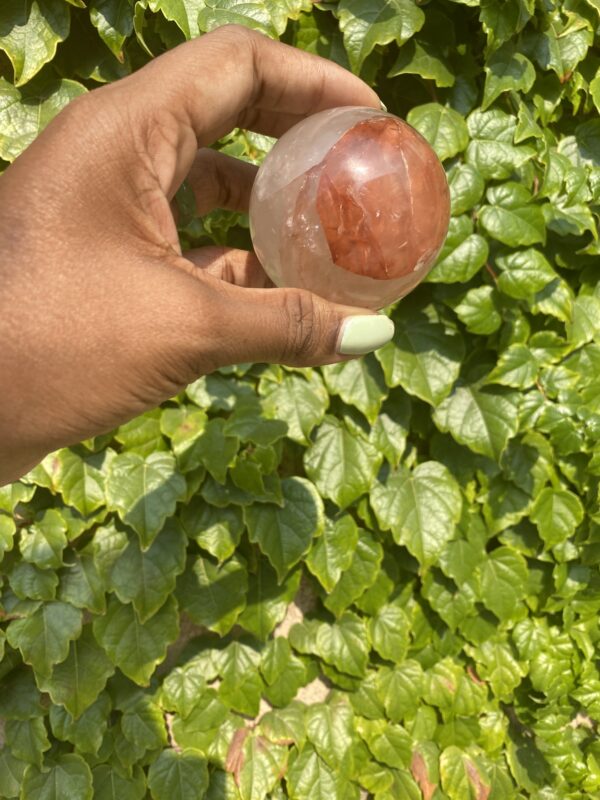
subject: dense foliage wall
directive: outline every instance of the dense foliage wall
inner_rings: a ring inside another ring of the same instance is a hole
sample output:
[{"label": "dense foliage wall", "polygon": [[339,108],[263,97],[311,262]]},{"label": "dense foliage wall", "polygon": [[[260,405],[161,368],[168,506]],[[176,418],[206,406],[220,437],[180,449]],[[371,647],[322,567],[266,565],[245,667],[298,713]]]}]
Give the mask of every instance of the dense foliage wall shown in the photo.
[{"label": "dense foliage wall", "polygon": [[[2,0],[0,7],[0,156],[5,166],[25,148],[54,114],[78,93],[125,75],[168,48],[232,20],[352,68],[374,86],[390,110],[407,118],[433,144],[449,173],[453,213],[447,244],[429,280],[393,309],[398,335],[375,356],[319,370],[245,364],[202,377],[179,396],[105,436],[53,454],[18,483],[0,490],[0,798],[164,798],[350,800],[354,798],[482,800],[591,798],[600,796],[599,550],[600,306],[597,218],[600,189],[599,0],[344,0],[328,3],[264,0]],[[246,217],[218,210],[202,220],[183,219],[183,243],[229,242],[249,245]],[[218,147],[257,162],[271,145],[267,138],[234,130]]]}]

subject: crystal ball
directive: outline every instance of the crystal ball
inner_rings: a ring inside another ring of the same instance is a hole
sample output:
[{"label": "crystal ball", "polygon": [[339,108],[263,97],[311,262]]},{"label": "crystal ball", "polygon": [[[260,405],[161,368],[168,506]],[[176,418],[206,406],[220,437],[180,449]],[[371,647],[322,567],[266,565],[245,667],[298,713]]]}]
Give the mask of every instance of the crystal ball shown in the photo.
[{"label": "crystal ball", "polygon": [[428,142],[408,124],[392,114],[364,107],[339,107],[318,113],[296,124],[276,142],[257,173],[250,200],[250,229],[255,252],[268,275],[276,286],[304,288],[335,302],[378,310],[407,294],[423,279],[435,261],[446,236],[450,214],[450,196],[444,169]]}]

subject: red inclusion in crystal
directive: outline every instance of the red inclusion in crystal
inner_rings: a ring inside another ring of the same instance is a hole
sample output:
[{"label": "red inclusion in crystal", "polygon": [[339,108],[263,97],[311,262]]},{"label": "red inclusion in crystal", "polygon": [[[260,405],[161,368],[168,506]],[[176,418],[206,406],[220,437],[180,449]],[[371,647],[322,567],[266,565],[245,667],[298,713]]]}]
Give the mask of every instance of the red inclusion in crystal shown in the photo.
[{"label": "red inclusion in crystal", "polygon": [[[348,130],[329,151],[317,169],[320,173],[316,202],[317,211],[334,264],[356,274],[382,280],[398,278],[416,271],[424,271],[431,265],[444,241],[450,215],[449,192],[444,170],[430,145],[409,125],[394,117],[377,117],[361,121]],[[296,205],[297,214],[303,208],[302,190]]]}]

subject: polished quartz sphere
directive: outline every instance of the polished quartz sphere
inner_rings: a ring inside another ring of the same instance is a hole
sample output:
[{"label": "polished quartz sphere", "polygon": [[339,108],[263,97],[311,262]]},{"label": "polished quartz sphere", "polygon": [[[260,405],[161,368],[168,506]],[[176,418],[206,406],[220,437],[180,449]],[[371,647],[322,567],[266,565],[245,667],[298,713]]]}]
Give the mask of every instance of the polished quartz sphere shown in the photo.
[{"label": "polished quartz sphere", "polygon": [[424,278],[442,247],[447,231],[450,213],[449,193],[445,172],[433,149],[417,131],[394,115],[369,108],[343,107],[322,111],[298,123],[278,140],[258,171],[250,200],[250,228],[255,251],[269,277],[277,286],[304,288],[335,302],[376,309],[382,308],[408,293]]}]

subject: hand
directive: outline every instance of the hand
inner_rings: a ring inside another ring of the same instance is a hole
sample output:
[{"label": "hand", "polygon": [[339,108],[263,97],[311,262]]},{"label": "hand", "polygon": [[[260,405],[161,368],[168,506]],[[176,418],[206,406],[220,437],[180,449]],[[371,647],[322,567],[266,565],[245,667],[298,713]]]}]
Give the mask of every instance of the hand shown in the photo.
[{"label": "hand", "polygon": [[[357,78],[335,65],[241,28],[228,26],[170,51],[131,76],[74,100],[0,178],[0,484],[18,478],[49,452],[112,428],[170,397],[200,375],[235,362],[264,361],[306,366],[340,361],[340,334],[345,318],[372,312],[331,304],[306,291],[272,289],[254,255],[243,251],[211,247],[182,254],[170,203],[186,175],[192,184],[201,214],[215,207],[246,208],[255,168],[204,148],[237,126],[277,137],[303,117],[328,107],[343,105],[380,106],[376,94]],[[344,353],[363,353],[369,343],[352,347],[345,344]],[[376,330],[371,332],[371,348],[379,344]]]}]

